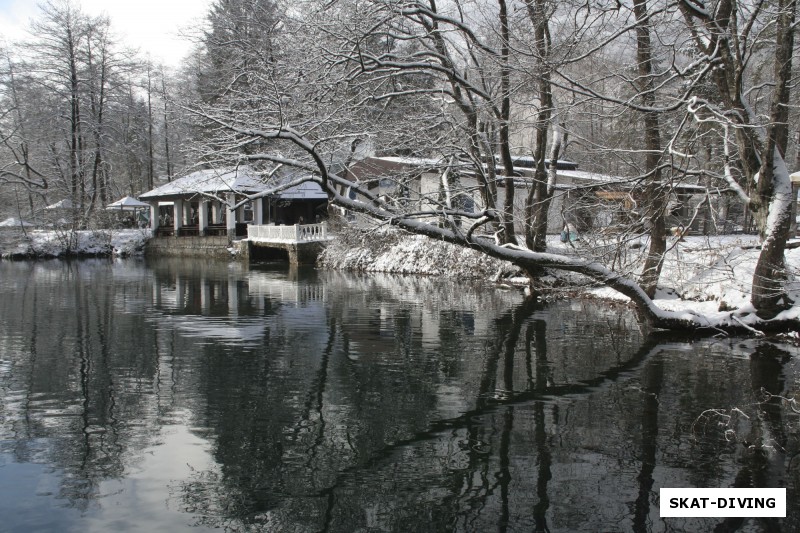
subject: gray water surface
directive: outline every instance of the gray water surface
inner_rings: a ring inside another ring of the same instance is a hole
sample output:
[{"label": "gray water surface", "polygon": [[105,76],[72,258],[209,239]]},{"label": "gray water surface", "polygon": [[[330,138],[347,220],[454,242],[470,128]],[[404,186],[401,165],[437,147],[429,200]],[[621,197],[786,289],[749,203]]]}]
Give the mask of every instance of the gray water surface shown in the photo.
[{"label": "gray water surface", "polygon": [[[292,270],[205,261],[131,260],[0,262],[0,531],[331,531],[798,531],[798,416],[786,401],[798,388],[797,348],[789,343],[723,337],[692,341],[642,333],[627,308],[576,300],[545,305],[526,301],[517,293],[432,279]],[[660,487],[735,487],[788,487],[787,519],[660,519],[658,493]]]}]

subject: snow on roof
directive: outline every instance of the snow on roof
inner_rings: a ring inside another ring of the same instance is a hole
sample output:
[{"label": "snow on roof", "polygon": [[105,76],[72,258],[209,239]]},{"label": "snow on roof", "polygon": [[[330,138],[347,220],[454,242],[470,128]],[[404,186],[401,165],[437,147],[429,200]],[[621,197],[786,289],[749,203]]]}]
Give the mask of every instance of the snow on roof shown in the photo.
[{"label": "snow on roof", "polygon": [[370,159],[387,161],[410,166],[437,166],[442,165],[446,162],[441,159],[405,157],[395,156],[383,156],[381,157],[373,157]]},{"label": "snow on roof", "polygon": [[559,169],[556,174],[560,177],[576,179],[589,182],[613,183],[618,182],[625,182],[630,181],[626,178],[596,173],[586,171],[572,170],[563,170]]},{"label": "snow on roof", "polygon": [[[537,161],[534,157],[522,155],[512,155],[512,161],[515,166],[526,168],[535,168]],[[556,168],[559,170],[577,170],[578,164],[570,160],[556,159]],[[548,167],[552,163],[551,159],[545,159],[545,163]],[[496,156],[496,160],[500,160],[499,156]]]},{"label": "snow on roof", "polygon": [[228,192],[251,193],[264,191],[267,187],[260,175],[247,166],[228,169],[210,169],[200,170],[147,192],[140,195],[142,199],[153,199],[173,196],[181,196],[189,194],[211,194]]},{"label": "snow on roof", "polygon": [[129,210],[137,208],[145,208],[149,207],[149,204],[140,201],[130,196],[126,196],[121,199],[111,203],[107,205],[107,209],[111,210],[116,209]]},{"label": "snow on roof", "polygon": [[[605,184],[628,185],[634,185],[638,184],[638,179],[617,176],[613,176],[591,172],[574,170],[557,170],[558,177],[569,178],[582,181],[582,182],[596,184],[601,183]],[[688,193],[697,193],[705,191],[706,187],[697,184],[677,183],[672,184],[668,183],[664,185],[669,186],[673,189]]]},{"label": "snow on roof", "polygon": [[72,209],[73,205],[70,199],[63,199],[44,208],[46,209]]}]

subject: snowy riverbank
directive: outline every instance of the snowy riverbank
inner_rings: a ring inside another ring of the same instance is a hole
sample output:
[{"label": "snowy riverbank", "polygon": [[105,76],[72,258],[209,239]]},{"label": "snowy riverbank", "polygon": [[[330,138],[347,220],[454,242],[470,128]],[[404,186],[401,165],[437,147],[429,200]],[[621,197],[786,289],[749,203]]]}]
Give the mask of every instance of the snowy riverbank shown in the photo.
[{"label": "snowy riverbank", "polygon": [[143,252],[144,245],[151,234],[149,230],[137,229],[69,231],[37,230],[27,230],[23,232],[18,229],[0,231],[0,253],[7,258],[16,258],[35,257],[48,258],[68,256],[120,256],[135,255]]},{"label": "snowy riverbank", "polygon": [[[750,286],[759,251],[757,236],[738,235],[734,236],[688,236],[681,240],[671,238],[662,273],[656,303],[664,310],[689,310],[710,316],[724,311],[748,307],[750,297]],[[352,230],[340,231],[320,257],[319,266],[327,269],[424,275],[461,280],[483,280],[523,286],[528,283],[514,265],[488,257],[478,252],[389,228],[368,231]],[[114,255],[119,256],[140,254],[150,234],[149,230],[125,229],[69,232],[34,230],[16,233],[4,230],[0,235],[3,239],[3,257],[46,257]],[[547,246],[555,253],[589,256],[630,276],[635,276],[640,268],[645,248],[644,243],[633,242],[621,247],[608,243],[581,241],[563,244],[557,236],[551,236]],[[606,287],[592,286],[576,275],[555,272],[547,280],[552,287],[562,287],[572,295],[578,288],[588,296],[623,301],[627,298]],[[800,303],[800,248],[791,248],[786,252],[789,296]]]},{"label": "snowy riverbank", "polygon": [[[680,240],[671,237],[655,302],[664,310],[681,310],[692,309],[699,313],[708,314],[747,306],[750,298],[750,286],[759,251],[758,236],[737,235],[733,236],[687,236]],[[337,236],[320,258],[320,265],[327,268],[372,272],[407,273],[442,276],[457,279],[483,279],[523,285],[527,282],[513,265],[488,257],[477,252],[420,236],[403,233],[392,228],[384,228],[369,232],[349,231]],[[563,244],[557,236],[550,236],[547,247],[554,253],[595,257],[598,261],[634,277],[640,269],[646,246],[641,242],[632,242],[620,247],[610,243],[579,241]],[[800,287],[795,281],[795,273],[800,272],[800,248],[786,250],[790,296],[800,302]],[[576,275],[555,272],[548,280],[553,287],[564,286],[572,293],[583,281]],[[623,301],[628,299],[608,288],[584,285],[586,295]]]},{"label": "snowy riverbank", "polygon": [[324,268],[365,272],[375,272],[439,276],[450,279],[471,280],[487,280],[515,274],[518,270],[512,264],[492,258],[473,250],[433,240],[425,236],[408,234],[392,228],[381,228],[369,231],[351,230],[339,231],[320,256],[318,264]]}]

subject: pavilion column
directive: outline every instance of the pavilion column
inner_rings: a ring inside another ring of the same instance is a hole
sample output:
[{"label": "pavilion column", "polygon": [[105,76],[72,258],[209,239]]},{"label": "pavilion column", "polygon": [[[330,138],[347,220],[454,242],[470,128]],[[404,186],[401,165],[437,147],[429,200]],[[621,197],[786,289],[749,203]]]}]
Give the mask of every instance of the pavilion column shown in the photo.
[{"label": "pavilion column", "polygon": [[160,221],[159,220],[159,210],[158,201],[148,202],[150,206],[150,229],[155,233],[159,226]]},{"label": "pavilion column", "polygon": [[199,202],[198,225],[199,225],[198,229],[199,231],[198,234],[203,237],[206,233],[206,230],[208,226],[208,200],[204,199]]},{"label": "pavilion column", "polygon": [[217,224],[221,223],[221,203],[217,200],[212,200],[212,224]]},{"label": "pavilion column", "polygon": [[183,200],[179,199],[175,199],[173,206],[173,215],[175,236],[178,236],[180,229],[183,225],[183,221],[184,209]]},{"label": "pavilion column", "polygon": [[236,235],[236,224],[237,216],[236,210],[231,207],[235,204],[235,198],[232,193],[228,193],[226,199],[227,199],[226,210],[226,227],[227,233],[229,240],[233,240]]},{"label": "pavilion column", "polygon": [[263,204],[264,198],[258,198],[253,201],[253,223],[257,225],[263,224]]}]

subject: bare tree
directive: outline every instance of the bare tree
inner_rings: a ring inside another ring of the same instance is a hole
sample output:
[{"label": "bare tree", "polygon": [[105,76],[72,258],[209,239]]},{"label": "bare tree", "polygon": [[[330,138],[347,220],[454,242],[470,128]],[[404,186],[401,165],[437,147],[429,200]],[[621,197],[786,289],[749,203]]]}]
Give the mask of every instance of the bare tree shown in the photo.
[{"label": "bare tree", "polygon": [[[726,150],[729,159],[725,163],[724,177],[729,185],[754,212],[763,238],[762,249],[752,282],[752,303],[762,316],[772,317],[791,303],[783,286],[786,278],[784,253],[789,231],[792,199],[790,176],[784,159],[788,141],[788,109],[795,26],[796,2],[784,0],[774,3],[774,13],[766,3],[744,5],[728,0],[721,0],[713,11],[694,1],[680,1],[680,8],[694,36],[697,48],[705,54],[708,62],[719,64],[712,74],[722,105],[698,99],[689,107],[698,120],[716,123],[724,132],[726,147],[729,132],[736,141],[738,155]],[[767,123],[762,122],[749,101],[749,93],[758,87],[748,86],[752,81],[753,60],[760,48],[768,46],[768,55],[764,57],[775,66]],[[774,20],[773,43],[770,47],[763,37],[769,34],[770,20]],[[741,169],[743,185],[734,177],[734,168]]]},{"label": "bare tree", "polygon": [[643,269],[641,282],[644,290],[652,298],[655,294],[666,249],[665,223],[666,197],[660,166],[662,152],[659,119],[658,113],[653,110],[656,105],[655,85],[652,48],[650,32],[647,0],[634,0],[633,9],[636,21],[637,60],[640,83],[639,91],[643,106],[650,109],[643,113],[644,117],[646,160],[645,169],[648,181],[644,198],[647,205],[647,217],[650,228],[650,245]]}]

